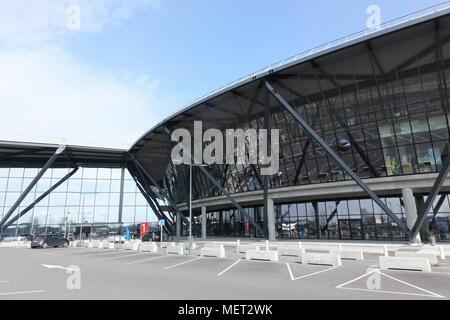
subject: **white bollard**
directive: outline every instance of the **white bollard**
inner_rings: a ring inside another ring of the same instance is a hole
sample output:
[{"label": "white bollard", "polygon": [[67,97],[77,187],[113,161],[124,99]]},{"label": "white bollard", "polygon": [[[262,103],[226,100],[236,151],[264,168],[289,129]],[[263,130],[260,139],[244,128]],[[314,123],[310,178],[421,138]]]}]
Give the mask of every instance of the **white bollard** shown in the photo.
[{"label": "white bollard", "polygon": [[384,245],[384,256],[387,257],[389,256],[388,248],[387,245]]},{"label": "white bollard", "polygon": [[429,259],[422,257],[386,257],[380,256],[379,259],[380,270],[387,270],[391,269],[398,270],[410,270],[428,272],[432,272]]},{"label": "white bollard", "polygon": [[302,242],[299,242],[298,245],[299,249],[302,249]]},{"label": "white bollard", "polygon": [[343,251],[343,246],[340,242],[339,247],[339,251]]},{"label": "white bollard", "polygon": [[439,247],[440,253],[440,258],[443,260],[447,259],[446,258],[444,250],[444,247],[442,246]]},{"label": "white bollard", "polygon": [[304,253],[301,258],[302,264],[328,265],[335,266],[342,266],[341,258],[339,254],[321,253]]},{"label": "white bollard", "polygon": [[269,241],[267,240],[265,241],[266,247],[266,251],[269,251]]},{"label": "white bollard", "polygon": [[258,260],[275,261],[279,261],[278,251],[271,251],[251,250],[247,250],[246,252],[245,259],[248,260]]},{"label": "white bollard", "polygon": [[224,245],[220,244],[222,245],[205,245],[200,251],[200,256],[205,257],[216,257],[220,259],[226,258],[225,257],[225,252]]}]

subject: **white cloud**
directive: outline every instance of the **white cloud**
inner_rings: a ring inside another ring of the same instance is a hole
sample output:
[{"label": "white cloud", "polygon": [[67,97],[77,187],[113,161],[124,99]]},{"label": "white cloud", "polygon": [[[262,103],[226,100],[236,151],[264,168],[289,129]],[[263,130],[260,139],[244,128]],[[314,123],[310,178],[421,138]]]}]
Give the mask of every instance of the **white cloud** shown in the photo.
[{"label": "white cloud", "polygon": [[162,117],[165,106],[163,102],[174,101],[174,96],[161,96],[157,81],[148,74],[123,71],[105,70],[81,61],[63,49],[64,40],[73,33],[67,26],[67,6],[75,4],[81,7],[81,32],[99,32],[111,26],[127,23],[139,12],[162,8],[159,0],[0,0],[0,139],[9,140],[61,142],[65,140],[68,144],[77,144],[124,147],[132,143]]},{"label": "white cloud", "polygon": [[162,107],[155,92],[158,85],[157,81],[151,81],[145,76],[122,76],[109,72],[96,70],[82,65],[70,56],[55,48],[48,48],[44,50],[23,50],[11,52],[0,51],[0,109],[1,118],[0,138],[13,135],[26,137],[21,140],[43,140],[37,137],[63,137],[68,139],[68,143],[75,143],[111,146],[111,142],[119,147],[130,144],[159,120]]},{"label": "white cloud", "polygon": [[[85,33],[102,31],[105,27],[125,23],[130,20],[133,15],[151,10],[162,10],[162,4],[161,0],[0,0],[0,42],[4,45],[32,45],[60,40],[63,37],[69,36],[80,32]],[[80,30],[75,32],[68,27],[68,22],[73,15],[66,10],[73,5],[80,7],[80,18],[81,26]]]}]

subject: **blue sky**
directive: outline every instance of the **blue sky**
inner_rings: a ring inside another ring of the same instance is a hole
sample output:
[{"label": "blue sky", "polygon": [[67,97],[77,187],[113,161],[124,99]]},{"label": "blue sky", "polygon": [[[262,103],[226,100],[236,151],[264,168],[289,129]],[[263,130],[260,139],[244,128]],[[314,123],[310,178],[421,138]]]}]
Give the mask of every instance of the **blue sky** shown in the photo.
[{"label": "blue sky", "polygon": [[[0,110],[4,120],[0,130],[0,139],[45,140],[67,141],[73,143],[126,147],[152,126],[187,103],[227,83],[272,63],[323,43],[366,28],[368,5],[380,6],[382,23],[442,2],[427,0],[377,0],[305,1],[283,0],[274,1],[260,0],[73,0],[0,0],[0,68],[5,71],[0,77]],[[66,30],[67,10],[68,5],[79,5],[81,24],[79,30]]]}]

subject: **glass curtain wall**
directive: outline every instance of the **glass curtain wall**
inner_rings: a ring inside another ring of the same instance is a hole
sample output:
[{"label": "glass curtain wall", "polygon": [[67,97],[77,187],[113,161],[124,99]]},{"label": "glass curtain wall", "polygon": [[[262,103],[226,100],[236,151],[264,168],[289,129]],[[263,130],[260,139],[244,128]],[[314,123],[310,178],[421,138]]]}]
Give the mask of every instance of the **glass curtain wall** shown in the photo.
[{"label": "glass curtain wall", "polygon": [[[367,46],[363,45],[358,49],[352,48],[343,49],[347,53],[331,54],[317,59],[318,70],[310,62],[293,68],[280,75],[274,84],[277,90],[355,172],[362,178],[372,178],[438,172],[442,166],[442,159],[447,152],[446,146],[449,141],[450,43],[444,40],[438,54],[436,50],[424,51],[438,35],[430,30],[423,30],[416,34],[409,33],[400,41],[387,40],[371,52],[367,52]],[[348,175],[321,146],[310,138],[294,119],[272,96],[271,98],[271,128],[280,130],[280,171],[270,177],[270,188],[278,188],[350,180]],[[208,169],[230,194],[262,190],[261,180],[255,172],[259,172],[259,166],[228,165],[224,166],[212,166]],[[184,166],[172,167],[165,165],[167,181],[165,188],[173,194],[177,203],[184,203],[188,176],[187,170]],[[194,170],[194,200],[223,195],[221,191],[210,183],[199,170]],[[237,117],[228,124],[229,128],[264,128],[264,112],[256,112],[245,117]],[[241,104],[233,97],[224,96],[211,103],[238,113]],[[385,73],[375,68],[378,62]],[[188,116],[184,123],[192,122]],[[248,93],[248,98],[258,95]],[[256,103],[263,104],[261,98]]]},{"label": "glass curtain wall", "polygon": [[[370,199],[356,199],[354,200],[343,200],[312,203],[311,202],[303,203],[277,204],[275,208],[276,222],[276,233],[278,239],[315,239],[319,239],[342,240],[398,241],[407,241],[408,239],[392,219],[388,216]],[[263,235],[257,233],[254,227],[235,209],[207,213],[207,237],[215,237],[263,238]],[[436,235],[438,241],[450,241],[450,197],[447,196],[437,215],[429,214],[426,225],[431,233]],[[400,198],[396,197],[382,198],[386,205],[405,223],[405,213]],[[263,229],[263,208],[259,207],[243,208]],[[200,228],[201,222],[201,216],[197,216],[195,221]],[[439,201],[439,196],[435,203]]]},{"label": "glass curtain wall", "polygon": [[[45,198],[15,224],[4,231],[4,235],[11,236],[33,233],[58,233],[70,227],[72,232],[80,232],[75,229],[83,224],[83,233],[88,226],[89,233],[105,233],[105,230],[117,228],[119,210],[121,169],[80,168],[76,174]],[[1,168],[0,173],[0,217],[4,216],[11,206],[38,173],[38,169],[10,168]],[[135,230],[138,223],[157,220],[129,173],[126,170],[124,189],[123,212],[123,224]],[[14,213],[15,215],[25,208],[68,173],[70,169],[49,169]]]},{"label": "glass curtain wall", "polygon": [[[261,238],[264,236],[259,232],[257,232],[256,228],[251,224],[248,218],[237,209],[214,212],[207,213],[207,236],[212,237],[229,237],[252,238]],[[263,207],[251,207],[249,208],[243,208],[247,215],[253,218],[256,224],[263,230],[264,226],[263,217]],[[201,217],[198,218],[201,224]]]}]

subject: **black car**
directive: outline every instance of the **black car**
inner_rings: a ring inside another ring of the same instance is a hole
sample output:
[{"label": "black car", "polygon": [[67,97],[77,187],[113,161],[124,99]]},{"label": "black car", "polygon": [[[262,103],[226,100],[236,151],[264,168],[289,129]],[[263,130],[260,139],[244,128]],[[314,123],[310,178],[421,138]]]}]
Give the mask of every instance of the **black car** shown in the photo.
[{"label": "black car", "polygon": [[144,242],[155,241],[160,241],[160,238],[159,233],[152,232],[147,234],[143,237],[140,239]]},{"label": "black car", "polygon": [[52,235],[45,235],[47,236],[42,236],[38,237],[33,241],[31,243],[31,248],[44,248],[44,249],[48,247],[68,247],[69,245],[69,240],[66,238],[62,236]]}]

